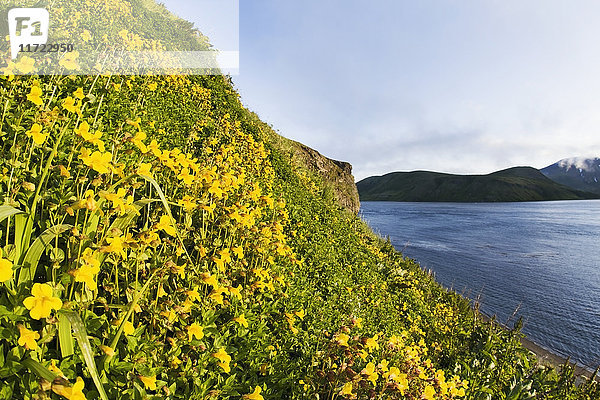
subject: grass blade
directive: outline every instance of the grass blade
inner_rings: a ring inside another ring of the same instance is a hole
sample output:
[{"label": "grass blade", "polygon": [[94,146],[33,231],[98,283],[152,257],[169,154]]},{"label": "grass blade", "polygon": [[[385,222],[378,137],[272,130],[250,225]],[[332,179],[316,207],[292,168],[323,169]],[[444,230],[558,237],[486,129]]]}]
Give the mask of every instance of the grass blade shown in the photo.
[{"label": "grass blade", "polygon": [[4,205],[0,206],[0,222],[1,222],[5,219],[17,214],[24,214],[24,212],[13,207],[8,205]]},{"label": "grass blade", "polygon": [[66,316],[59,312],[58,317],[58,334],[59,342],[61,353],[62,358],[64,358],[74,354],[74,345],[73,336],[71,332],[72,327],[70,320]]},{"label": "grass blade", "polygon": [[69,310],[61,310],[60,313],[68,319],[71,325],[73,333],[78,343],[88,370],[100,395],[103,400],[109,400],[100,379],[95,362],[92,348],[88,338],[87,332],[84,324],[80,317],[76,312]]},{"label": "grass blade", "polygon": [[28,358],[24,360],[23,359],[22,364],[33,372],[41,378],[49,382],[53,382],[57,376],[41,364],[38,362],[30,358]]},{"label": "grass blade", "polygon": [[[174,219],[170,208],[169,203],[165,195],[157,181],[151,177],[144,175],[139,175],[143,178],[152,184],[159,196],[167,214],[172,222]],[[179,231],[175,225],[176,235],[189,261],[193,261],[192,260],[180,236]]]},{"label": "grass blade", "polygon": [[32,281],[37,269],[40,257],[47,246],[49,246],[54,239],[59,235],[72,228],[73,225],[63,224],[61,225],[56,225],[49,228],[40,235],[28,249],[23,259],[18,281],[18,285]]}]

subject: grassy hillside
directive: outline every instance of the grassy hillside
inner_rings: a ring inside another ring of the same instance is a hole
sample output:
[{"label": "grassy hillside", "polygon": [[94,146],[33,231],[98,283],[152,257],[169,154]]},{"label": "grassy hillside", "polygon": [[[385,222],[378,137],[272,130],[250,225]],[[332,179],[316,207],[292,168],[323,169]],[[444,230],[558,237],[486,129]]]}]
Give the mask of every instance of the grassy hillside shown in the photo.
[{"label": "grassy hillside", "polygon": [[428,201],[437,202],[507,202],[522,201],[567,200],[598,198],[594,194],[578,191],[561,185],[547,178],[539,171],[530,167],[516,167],[484,175],[455,175],[423,171],[407,172],[395,172],[381,176],[369,177],[357,183],[361,201],[407,201],[424,202]]},{"label": "grassy hillside", "polygon": [[[339,205],[329,183],[291,156],[273,131],[242,106],[227,76],[16,76],[0,75],[1,134],[0,181],[0,399],[374,399],[513,399],[534,398],[561,399],[599,398],[598,386],[592,382],[576,386],[570,367],[561,372],[539,366],[519,343],[519,334],[482,320],[465,299],[442,288],[416,264],[374,235],[355,215]],[[154,25],[141,24],[132,33],[144,38]],[[106,23],[118,33],[120,20],[106,14]],[[25,68],[27,60],[20,59],[4,71]],[[155,24],[169,24],[171,19],[157,14]],[[125,3],[110,0],[130,12]]]}]

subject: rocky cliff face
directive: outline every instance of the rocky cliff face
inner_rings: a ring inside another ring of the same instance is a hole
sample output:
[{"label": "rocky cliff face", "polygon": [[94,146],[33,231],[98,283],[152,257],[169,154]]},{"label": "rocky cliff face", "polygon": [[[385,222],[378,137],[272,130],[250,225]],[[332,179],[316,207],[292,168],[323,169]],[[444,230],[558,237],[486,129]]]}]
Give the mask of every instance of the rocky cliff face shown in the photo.
[{"label": "rocky cliff face", "polygon": [[324,156],[315,150],[309,147],[297,142],[290,141],[292,144],[293,157],[319,176],[330,186],[334,193],[336,199],[340,204],[354,213],[358,213],[360,205],[358,192],[352,172],[352,167],[349,163],[330,159]]},{"label": "rocky cliff face", "polygon": [[352,165],[349,163],[330,159],[321,154],[317,151],[303,144],[284,137],[279,134],[269,125],[261,121],[257,115],[252,113],[255,122],[267,136],[274,147],[292,160],[294,165],[302,170],[305,170],[318,179],[323,181],[327,187],[331,189],[337,202],[343,207],[356,214],[359,212],[360,204],[358,190],[352,172]]}]

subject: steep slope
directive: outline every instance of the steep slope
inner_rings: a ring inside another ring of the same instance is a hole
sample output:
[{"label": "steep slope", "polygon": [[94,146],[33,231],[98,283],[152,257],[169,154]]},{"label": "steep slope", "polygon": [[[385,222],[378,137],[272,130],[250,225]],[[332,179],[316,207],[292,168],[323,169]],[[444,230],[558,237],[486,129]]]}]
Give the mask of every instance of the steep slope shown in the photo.
[{"label": "steep slope", "polygon": [[357,183],[361,201],[405,201],[470,202],[500,202],[585,199],[599,197],[592,194],[574,190],[558,184],[549,179],[537,170],[530,167],[515,167],[485,175],[455,175],[423,171],[407,172],[397,172],[375,177],[369,177]]},{"label": "steep slope", "polygon": [[587,159],[583,158],[570,158],[561,160],[551,165],[540,170],[548,178],[560,184],[571,188],[577,190],[600,194],[600,158]]}]

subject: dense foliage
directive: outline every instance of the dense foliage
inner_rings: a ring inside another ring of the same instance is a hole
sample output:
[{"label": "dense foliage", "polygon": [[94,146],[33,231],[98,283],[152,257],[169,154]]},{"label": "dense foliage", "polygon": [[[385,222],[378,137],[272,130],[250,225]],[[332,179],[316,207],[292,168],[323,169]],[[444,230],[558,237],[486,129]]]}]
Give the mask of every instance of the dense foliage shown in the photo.
[{"label": "dense foliage", "polygon": [[577,387],[569,367],[560,374],[549,368],[538,367],[520,344],[518,334],[481,320],[465,299],[440,287],[431,277],[376,236],[355,216],[337,205],[327,182],[285,156],[272,139],[275,134],[242,106],[227,77],[177,76],[12,76],[11,71],[31,68],[32,62],[25,57],[8,66],[0,81],[1,132],[0,205],[0,399],[68,399],[347,398],[449,399],[598,398],[597,385],[585,382]]}]

